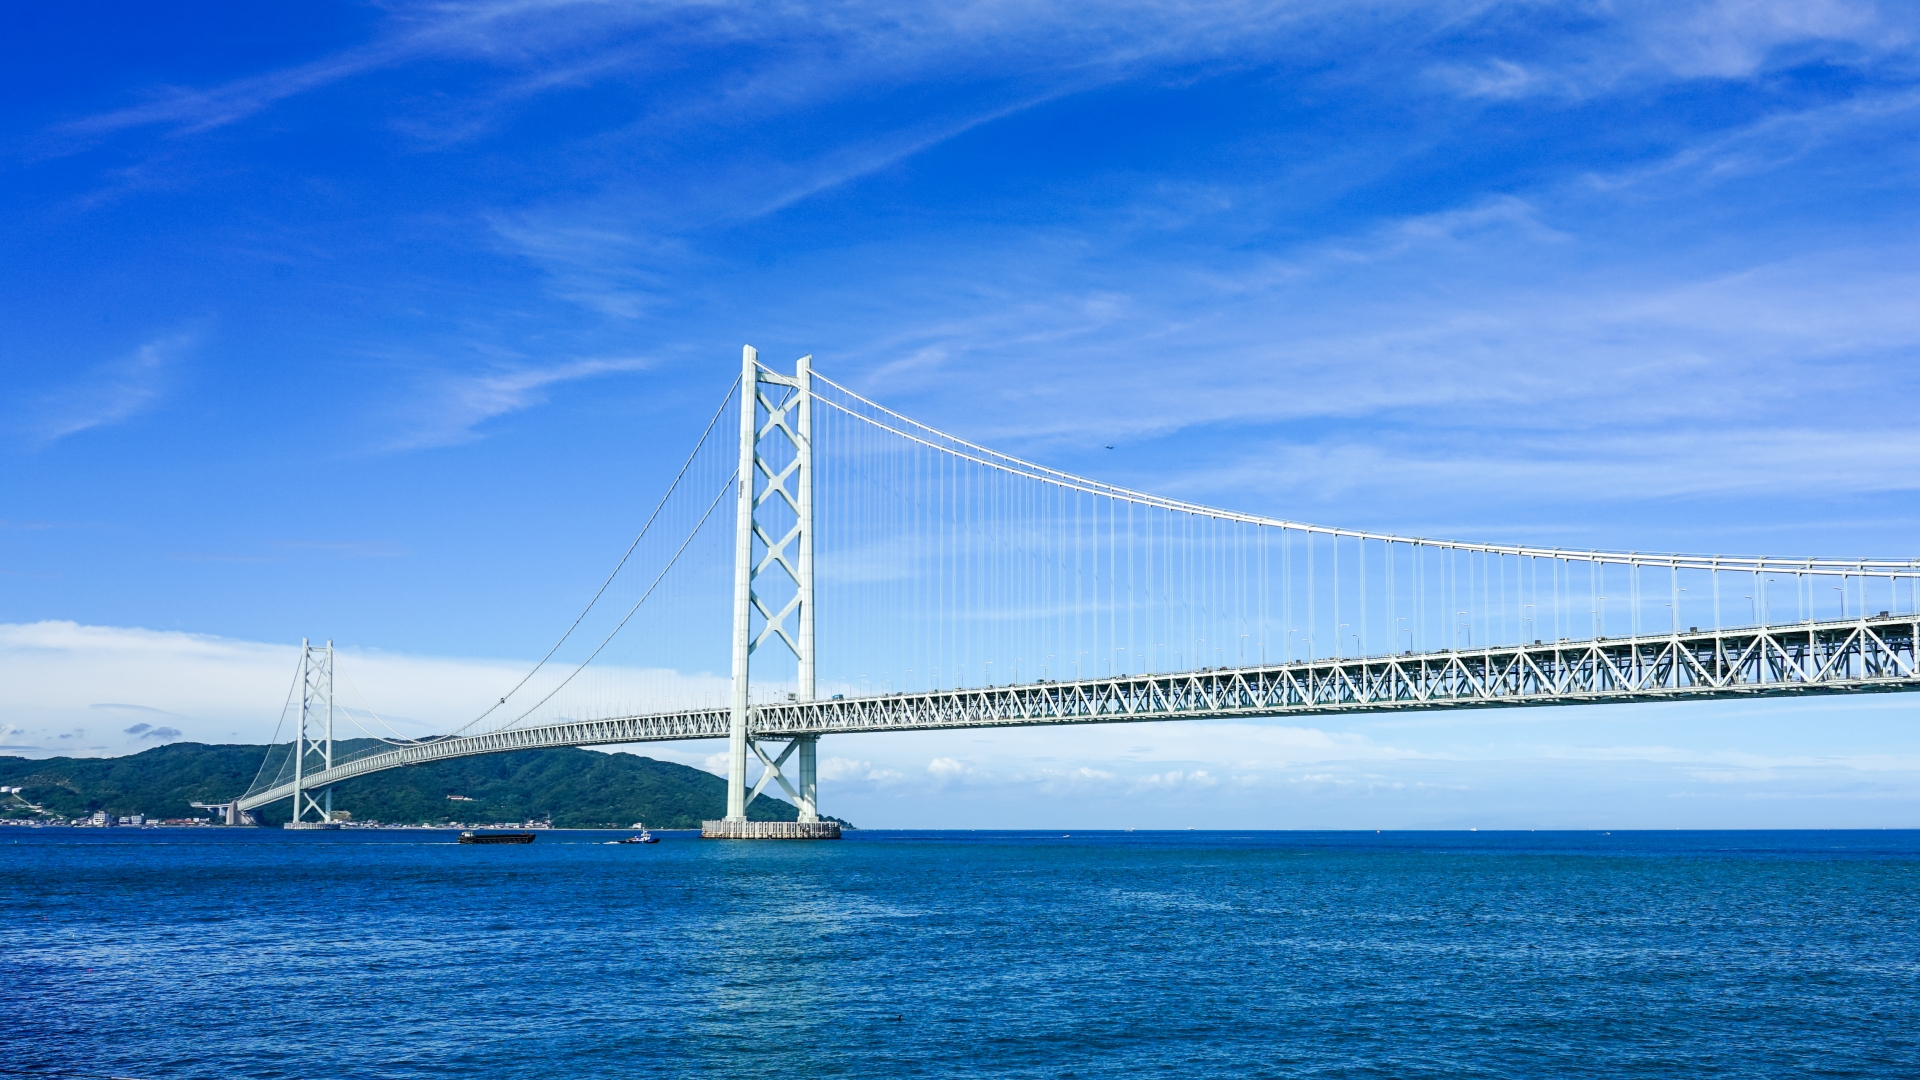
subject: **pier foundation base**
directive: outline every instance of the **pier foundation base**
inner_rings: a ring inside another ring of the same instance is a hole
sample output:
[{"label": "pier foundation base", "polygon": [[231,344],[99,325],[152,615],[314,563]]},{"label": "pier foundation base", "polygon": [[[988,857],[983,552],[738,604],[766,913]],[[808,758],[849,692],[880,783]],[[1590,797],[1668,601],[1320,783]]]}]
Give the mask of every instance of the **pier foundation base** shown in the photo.
[{"label": "pier foundation base", "polygon": [[840,823],[829,821],[803,822],[734,821],[715,820],[702,822],[702,837],[716,839],[785,839],[800,840],[841,839]]}]

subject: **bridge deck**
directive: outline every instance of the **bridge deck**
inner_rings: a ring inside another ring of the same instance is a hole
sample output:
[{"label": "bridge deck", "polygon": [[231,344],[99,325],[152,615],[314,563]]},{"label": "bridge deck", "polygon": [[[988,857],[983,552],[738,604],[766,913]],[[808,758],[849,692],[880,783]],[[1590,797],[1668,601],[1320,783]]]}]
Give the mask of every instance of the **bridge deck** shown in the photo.
[{"label": "bridge deck", "polygon": [[[1400,710],[1539,706],[1776,695],[1920,690],[1920,617],[1884,615],[1867,619],[1352,659],[1331,659],[1205,671],[770,704],[755,707],[750,730],[758,738],[780,739],[797,735],[1031,725],[1264,717]],[[510,750],[726,737],[730,718],[726,709],[701,709],[555,724],[422,742],[351,761],[303,779],[309,790],[394,767]],[[240,799],[240,809],[253,809],[293,795],[291,781]]]}]

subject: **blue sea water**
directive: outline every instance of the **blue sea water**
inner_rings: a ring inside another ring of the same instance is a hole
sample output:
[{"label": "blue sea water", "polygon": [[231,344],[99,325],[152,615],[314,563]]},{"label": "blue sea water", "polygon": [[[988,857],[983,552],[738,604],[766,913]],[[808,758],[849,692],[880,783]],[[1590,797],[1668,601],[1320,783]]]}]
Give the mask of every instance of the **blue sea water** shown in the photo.
[{"label": "blue sea water", "polygon": [[0,829],[1,1073],[187,1077],[990,1077],[1241,1076],[1420,1077],[1920,1076],[1920,832],[1517,833],[852,833],[842,842],[715,842],[670,832],[658,846],[605,846],[612,834],[552,831],[525,847],[459,847],[448,832]]}]

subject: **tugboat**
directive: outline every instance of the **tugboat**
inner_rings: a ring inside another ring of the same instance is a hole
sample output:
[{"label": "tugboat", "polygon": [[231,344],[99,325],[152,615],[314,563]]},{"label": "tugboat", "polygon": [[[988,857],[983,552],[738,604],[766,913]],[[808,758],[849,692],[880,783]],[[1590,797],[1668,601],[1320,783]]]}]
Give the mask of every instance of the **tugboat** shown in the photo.
[{"label": "tugboat", "polygon": [[658,838],[654,837],[645,827],[643,823],[636,823],[641,830],[639,834],[623,839],[610,842],[617,844],[655,844],[659,842]]},{"label": "tugboat", "polygon": [[536,834],[531,832],[493,833],[479,833],[469,830],[461,833],[457,842],[462,844],[531,844],[536,838]]}]

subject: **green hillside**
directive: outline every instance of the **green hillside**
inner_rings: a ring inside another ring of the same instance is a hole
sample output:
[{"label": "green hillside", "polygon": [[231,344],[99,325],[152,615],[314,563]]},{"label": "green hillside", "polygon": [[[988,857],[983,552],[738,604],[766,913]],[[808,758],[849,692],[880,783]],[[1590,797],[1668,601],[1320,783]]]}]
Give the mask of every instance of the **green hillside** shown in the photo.
[{"label": "green hillside", "polygon": [[[625,827],[640,821],[657,828],[697,828],[702,821],[725,815],[725,781],[702,770],[630,754],[559,748],[493,754],[396,769],[351,780],[335,786],[334,809],[350,811],[354,820],[399,823],[490,822],[548,820],[556,827]],[[249,788],[267,751],[265,746],[178,743],[119,758],[0,759],[0,786],[23,786],[23,798],[65,818],[103,810],[116,816],[143,813],[153,819],[201,816],[189,803],[224,801]],[[796,807],[763,794],[748,809],[753,820],[796,820]],[[291,815],[289,801],[264,809],[264,823],[277,826]],[[337,743],[336,757],[346,757],[354,747]],[[474,801],[449,801],[448,795],[464,796]]]}]

